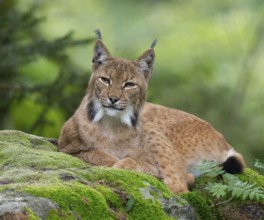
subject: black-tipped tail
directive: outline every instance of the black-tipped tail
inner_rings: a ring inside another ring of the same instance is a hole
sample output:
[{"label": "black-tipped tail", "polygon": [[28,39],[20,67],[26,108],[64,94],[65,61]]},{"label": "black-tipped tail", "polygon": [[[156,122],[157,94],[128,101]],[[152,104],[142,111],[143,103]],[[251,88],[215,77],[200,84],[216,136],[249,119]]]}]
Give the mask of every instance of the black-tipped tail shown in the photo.
[{"label": "black-tipped tail", "polygon": [[244,164],[242,160],[241,162],[241,159],[235,156],[230,156],[226,161],[222,163],[223,170],[228,173],[233,174],[241,173],[243,172]]}]

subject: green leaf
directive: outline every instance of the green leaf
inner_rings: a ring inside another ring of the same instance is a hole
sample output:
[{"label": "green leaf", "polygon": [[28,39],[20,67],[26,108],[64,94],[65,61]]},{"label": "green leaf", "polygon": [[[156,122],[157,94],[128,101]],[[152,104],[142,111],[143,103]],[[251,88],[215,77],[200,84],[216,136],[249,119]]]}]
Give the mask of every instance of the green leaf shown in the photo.
[{"label": "green leaf", "polygon": [[215,177],[219,175],[224,174],[225,172],[216,162],[206,161],[202,161],[202,163],[198,164],[198,166],[196,167],[199,172],[200,173],[210,177]]},{"label": "green leaf", "polygon": [[211,193],[212,193],[213,196],[219,199],[221,197],[222,197],[226,196],[227,190],[227,186],[220,183],[214,183],[216,184],[210,183],[209,183],[207,187],[205,189],[209,191]]},{"label": "green leaf", "polygon": [[258,202],[261,197],[261,194],[258,194],[257,192],[256,197],[256,199]]},{"label": "green leaf", "polygon": [[127,198],[128,199],[126,204],[125,211],[125,212],[129,212],[133,207],[135,202],[132,196],[128,195]]},{"label": "green leaf", "polygon": [[254,164],[255,167],[261,169],[263,169],[264,171],[264,164],[260,162],[258,161],[260,160],[256,160]]},{"label": "green leaf", "polygon": [[238,187],[243,188],[249,183],[247,182],[245,182],[239,181],[235,183],[234,186]]},{"label": "green leaf", "polygon": [[232,197],[236,197],[237,193],[238,195],[239,188],[235,188],[231,190],[232,194],[231,192],[232,196]]},{"label": "green leaf", "polygon": [[252,191],[249,196],[250,200],[253,200],[254,196],[255,198],[256,192],[254,191]]},{"label": "green leaf", "polygon": [[236,183],[238,180],[239,182],[239,178],[237,176],[227,173],[226,172],[223,176],[223,178],[228,184],[232,185]]},{"label": "green leaf", "polygon": [[251,192],[251,190],[249,189],[245,191],[244,192],[242,198],[243,200],[247,200],[246,199],[249,195]]},{"label": "green leaf", "polygon": [[240,198],[242,195],[244,191],[244,190],[245,189],[241,188],[237,190],[237,194],[235,196],[238,198]]}]

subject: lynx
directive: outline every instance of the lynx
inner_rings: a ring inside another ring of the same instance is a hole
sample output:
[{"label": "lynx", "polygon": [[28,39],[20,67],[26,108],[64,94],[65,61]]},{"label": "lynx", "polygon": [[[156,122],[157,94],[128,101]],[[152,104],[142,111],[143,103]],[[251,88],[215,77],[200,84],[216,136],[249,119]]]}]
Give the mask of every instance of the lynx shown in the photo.
[{"label": "lynx", "polygon": [[229,173],[241,173],[245,165],[243,157],[228,144],[222,134],[217,131],[207,122],[189,113],[145,102],[149,78],[152,73],[155,55],[154,48],[156,41],[154,41],[150,48],[134,61],[120,58],[114,58],[103,43],[100,32],[97,31],[98,38],[94,47],[92,72],[86,93],[79,107],[70,119],[66,121],[61,131],[59,142],[60,151],[73,155],[93,165],[134,170],[152,175],[162,179],[167,186],[175,193],[182,193],[188,191],[189,187],[194,181],[194,174],[190,171],[201,161],[206,160],[218,162]]}]

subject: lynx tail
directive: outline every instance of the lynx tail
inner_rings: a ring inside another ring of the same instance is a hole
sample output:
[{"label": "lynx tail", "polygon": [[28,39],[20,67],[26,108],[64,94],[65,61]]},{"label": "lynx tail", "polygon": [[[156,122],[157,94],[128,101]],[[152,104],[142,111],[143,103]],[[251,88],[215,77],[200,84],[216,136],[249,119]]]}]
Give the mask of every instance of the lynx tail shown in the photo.
[{"label": "lynx tail", "polygon": [[227,159],[222,163],[223,170],[226,172],[231,174],[242,173],[245,166],[245,163],[243,158],[241,154],[237,153],[234,149],[231,149],[228,153]]}]

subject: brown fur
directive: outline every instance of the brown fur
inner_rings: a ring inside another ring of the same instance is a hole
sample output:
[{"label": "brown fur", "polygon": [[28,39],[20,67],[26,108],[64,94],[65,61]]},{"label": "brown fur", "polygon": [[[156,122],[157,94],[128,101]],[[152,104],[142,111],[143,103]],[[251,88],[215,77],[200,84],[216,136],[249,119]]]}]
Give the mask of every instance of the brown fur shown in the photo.
[{"label": "brown fur", "polygon": [[188,191],[188,186],[193,183],[194,177],[189,171],[190,167],[195,166],[200,160],[209,160],[222,164],[229,156],[235,156],[239,160],[243,169],[244,165],[243,157],[230,147],[222,135],[214,129],[211,125],[195,116],[178,110],[172,109],[149,103],[145,103],[145,99],[148,81],[151,73],[154,61],[154,51],[152,47],[134,62],[118,58],[113,58],[101,40],[97,40],[94,50],[93,67],[93,73],[90,80],[87,91],[79,107],[74,114],[63,126],[59,140],[59,147],[61,151],[71,154],[93,165],[136,170],[162,178],[167,185],[176,193]]}]

